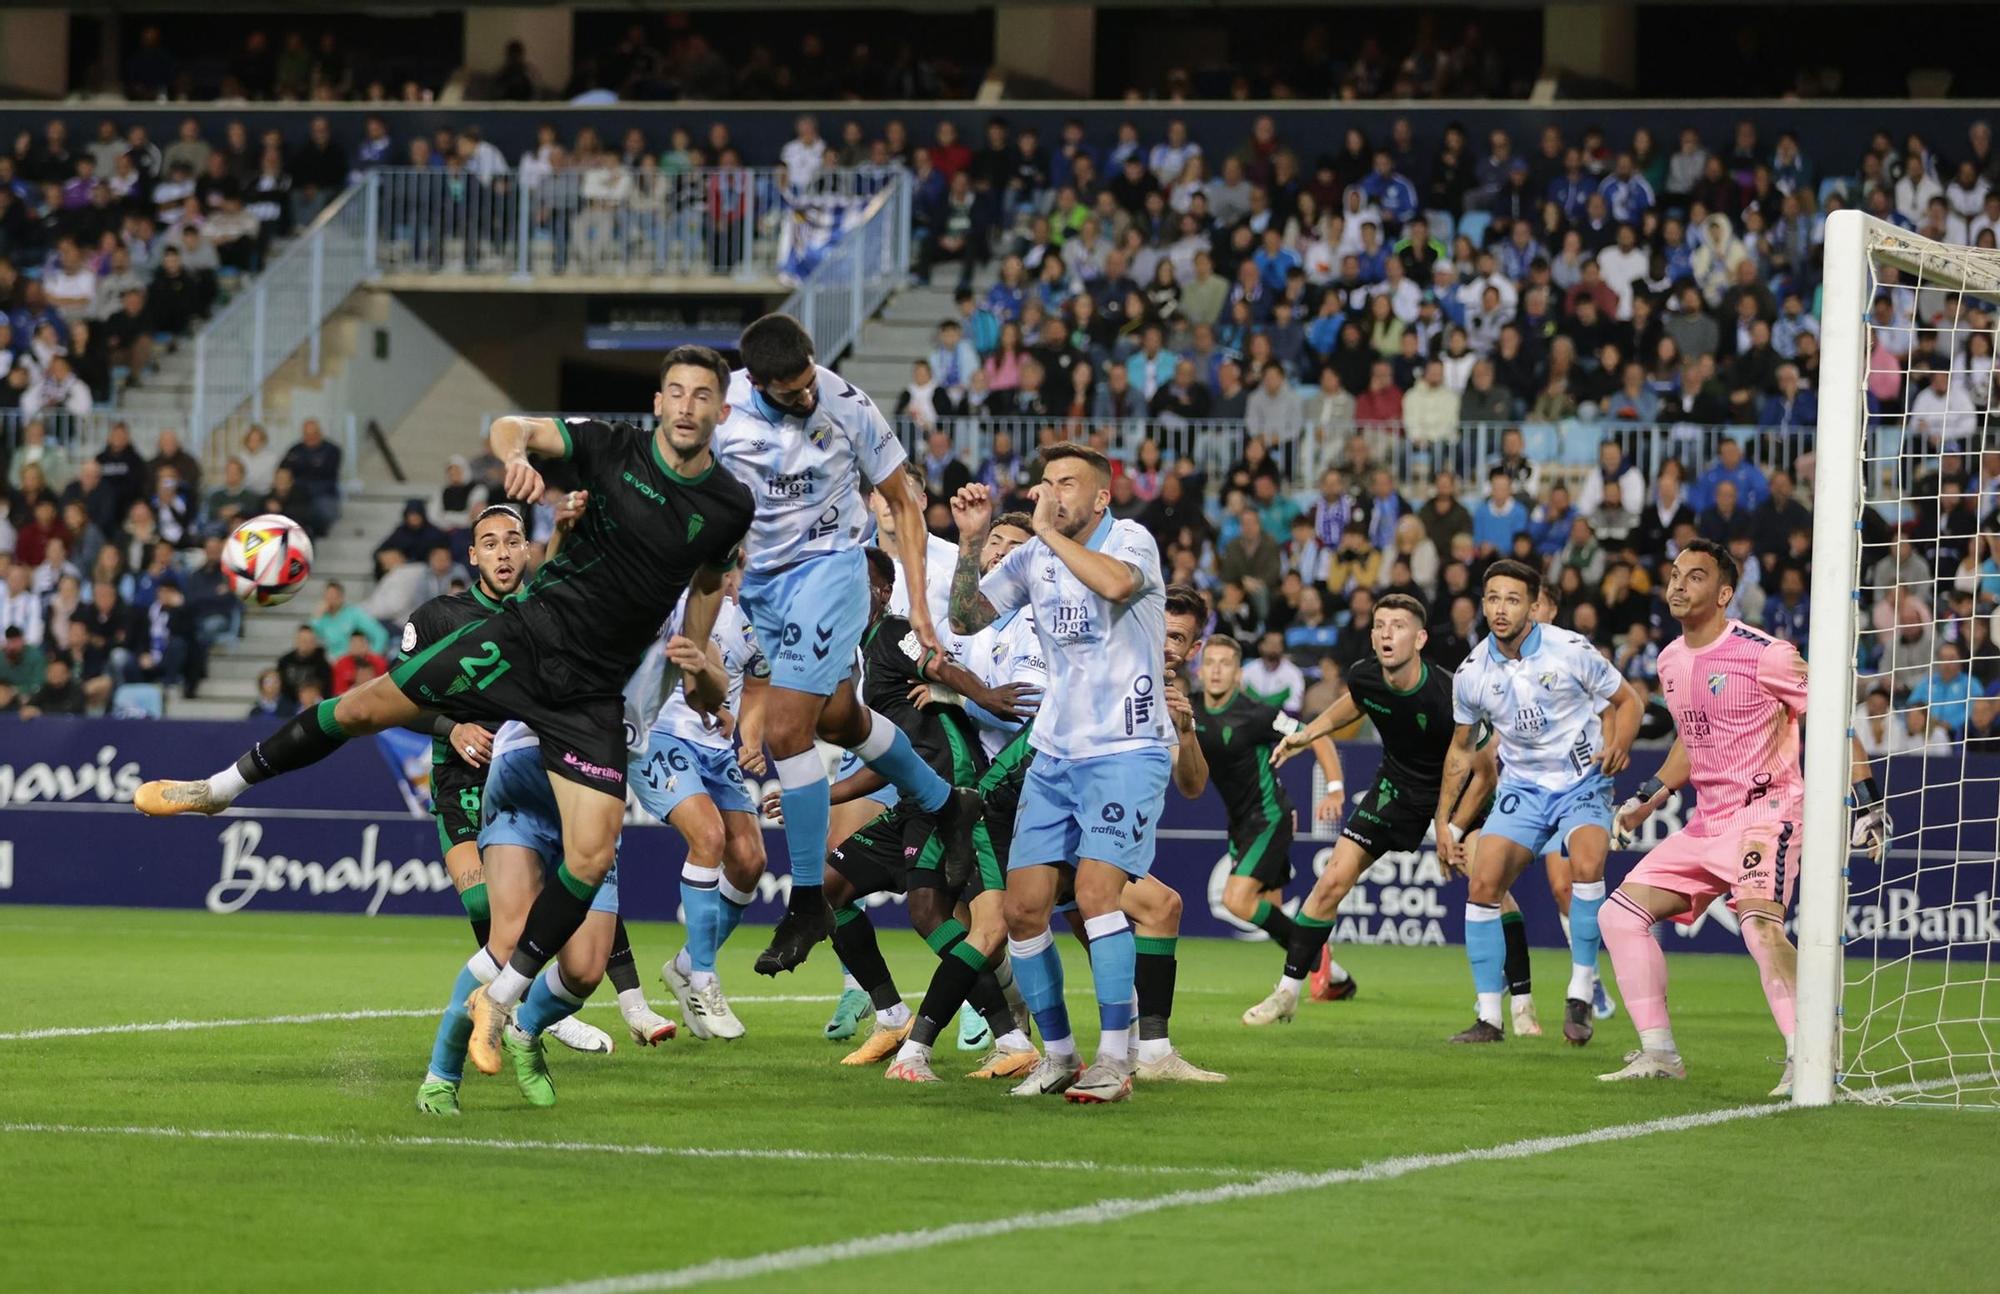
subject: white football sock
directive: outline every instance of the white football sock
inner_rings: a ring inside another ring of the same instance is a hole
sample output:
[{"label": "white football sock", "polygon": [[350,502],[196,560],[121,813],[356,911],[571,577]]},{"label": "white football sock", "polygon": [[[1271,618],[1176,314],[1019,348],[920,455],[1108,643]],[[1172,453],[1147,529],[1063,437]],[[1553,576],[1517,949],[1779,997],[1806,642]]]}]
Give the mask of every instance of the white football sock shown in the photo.
[{"label": "white football sock", "polygon": [[1663,1028],[1638,1030],[1642,1050],[1663,1055],[1677,1055],[1677,1048],[1670,1028]]},{"label": "white football sock", "polygon": [[510,965],[502,968],[500,972],[487,987],[487,993],[490,1000],[503,1011],[519,1004],[532,983],[532,977],[524,975]]},{"label": "white football sock", "polygon": [[642,988],[634,988],[620,991],[617,995],[618,1008],[621,1014],[628,1022],[641,1015],[648,1013],[651,1009]]},{"label": "white football sock", "polygon": [[1589,1003],[1593,998],[1597,980],[1597,974],[1595,966],[1572,963],[1572,971],[1566,996],[1570,999]]},{"label": "white football sock", "polygon": [[248,789],[249,784],[233,763],[224,769],[208,778],[207,782],[210,798],[220,800],[226,804],[232,802]]},{"label": "white football sock", "polygon": [[918,1042],[913,1038],[905,1041],[901,1046],[895,1059],[901,1061],[922,1059],[927,1061],[932,1053],[932,1045]]},{"label": "white football sock", "polygon": [[1327,962],[1327,966],[1330,983],[1335,984],[1346,982],[1351,976],[1340,963],[1329,955]]},{"label": "white football sock", "polygon": [[1282,976],[1275,987],[1279,990],[1287,991],[1296,996],[1303,992],[1306,982],[1304,978],[1295,978],[1288,976]]},{"label": "white football sock", "polygon": [[1165,1059],[1172,1052],[1173,1047],[1170,1039],[1141,1039],[1137,1045],[1137,1054],[1140,1061],[1149,1063]]},{"label": "white football sock", "polygon": [[719,982],[717,973],[710,971],[691,971],[687,973],[692,986],[696,989],[704,989]]},{"label": "white football sock", "polygon": [[1477,1014],[1479,1019],[1497,1028],[1503,1026],[1502,1005],[1503,992],[1477,992]]},{"label": "white football sock", "polygon": [[1074,1063],[1078,1054],[1073,1035],[1065,1035],[1059,1038],[1044,1038],[1045,1053],[1050,1057]]},{"label": "white football sock", "polygon": [[907,1004],[899,1002],[888,1008],[878,1008],[876,1014],[878,1027],[900,1028],[910,1020],[911,1012]]},{"label": "white football sock", "polygon": [[1032,1047],[1032,1043],[1025,1033],[1018,1029],[1012,1029],[995,1039],[995,1045],[999,1050],[1014,1052],[1026,1051]]},{"label": "white football sock", "polygon": [[861,992],[865,991],[854,976],[850,973],[843,972],[843,990],[849,990]]}]

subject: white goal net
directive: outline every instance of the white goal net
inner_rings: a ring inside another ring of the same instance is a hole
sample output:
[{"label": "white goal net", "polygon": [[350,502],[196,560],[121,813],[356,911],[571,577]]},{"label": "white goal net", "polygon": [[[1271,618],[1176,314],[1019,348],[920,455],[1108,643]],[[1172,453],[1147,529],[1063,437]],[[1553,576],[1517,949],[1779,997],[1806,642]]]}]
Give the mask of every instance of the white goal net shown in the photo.
[{"label": "white goal net", "polygon": [[[1856,213],[1837,213],[1827,225],[1809,653],[1807,852],[1800,886],[1799,1101],[1818,1104],[1842,1094],[1880,1102],[2000,1107],[2000,775],[2000,417],[1993,417],[1996,305],[2000,305],[2000,252],[1934,242]],[[1857,739],[1883,795],[1892,827],[1880,856],[1848,846],[1849,756]]]}]

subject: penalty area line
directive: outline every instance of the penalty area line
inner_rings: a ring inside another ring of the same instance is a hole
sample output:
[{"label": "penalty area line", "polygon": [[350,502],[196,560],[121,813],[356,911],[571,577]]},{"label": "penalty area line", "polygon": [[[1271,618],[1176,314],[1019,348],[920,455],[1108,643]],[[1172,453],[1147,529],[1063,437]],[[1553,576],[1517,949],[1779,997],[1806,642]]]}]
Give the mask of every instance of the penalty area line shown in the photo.
[{"label": "penalty area line", "polygon": [[1043,1160],[851,1151],[825,1151],[780,1147],[701,1147],[558,1140],[466,1138],[429,1136],[315,1134],[267,1130],[189,1128],[148,1125],[83,1125],[58,1123],[0,1122],[0,1134],[105,1137],[134,1137],[197,1142],[282,1144],[351,1149],[416,1149],[449,1148],[507,1152],[585,1154],[696,1160],[861,1163],[908,1167],[927,1166],[983,1169],[1122,1173],[1131,1175],[1238,1177],[1250,1176],[1253,1170],[1225,1167],[1116,1164],[1084,1159]]},{"label": "penalty area line", "polygon": [[1471,1163],[1519,1160],[1584,1147],[1762,1117],[1791,1108],[1787,1102],[1741,1106],[1452,1152],[1404,1156],[1313,1174],[1280,1172],[1245,1181],[1140,1198],[1107,1198],[1079,1206],[915,1230],[896,1231],[736,1258],[719,1258],[694,1265],[515,1291],[510,1294],[643,1294],[704,1284],[807,1270],[855,1258],[872,1258],[1017,1233],[1103,1225],[1157,1212],[1285,1196],[1337,1186],[1391,1181],[1419,1172]]}]

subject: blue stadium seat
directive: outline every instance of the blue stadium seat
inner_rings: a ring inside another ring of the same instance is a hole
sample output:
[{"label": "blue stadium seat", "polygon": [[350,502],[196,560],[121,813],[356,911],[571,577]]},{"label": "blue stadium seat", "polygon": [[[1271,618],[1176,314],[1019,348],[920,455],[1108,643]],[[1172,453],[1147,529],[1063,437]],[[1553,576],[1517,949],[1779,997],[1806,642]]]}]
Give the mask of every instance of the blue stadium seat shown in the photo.
[{"label": "blue stadium seat", "polygon": [[1452,212],[1442,209],[1431,209],[1424,212],[1433,236],[1449,246],[1454,236],[1455,222]]},{"label": "blue stadium seat", "polygon": [[1491,226],[1492,218],[1490,213],[1482,210],[1467,212],[1458,225],[1457,232],[1472,242],[1475,248],[1483,247],[1485,238]]}]

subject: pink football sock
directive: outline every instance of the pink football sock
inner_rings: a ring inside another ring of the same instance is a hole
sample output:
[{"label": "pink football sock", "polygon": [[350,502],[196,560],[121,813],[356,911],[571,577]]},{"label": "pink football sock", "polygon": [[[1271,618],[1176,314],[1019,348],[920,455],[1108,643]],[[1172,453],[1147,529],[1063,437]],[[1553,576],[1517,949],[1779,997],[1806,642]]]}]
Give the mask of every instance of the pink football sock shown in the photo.
[{"label": "pink football sock", "polygon": [[1654,918],[1621,892],[1613,894],[1600,910],[1599,920],[1603,941],[1610,954],[1617,984],[1634,1025],[1640,1032],[1669,1028],[1666,998],[1667,970],[1662,950],[1650,933]]}]

